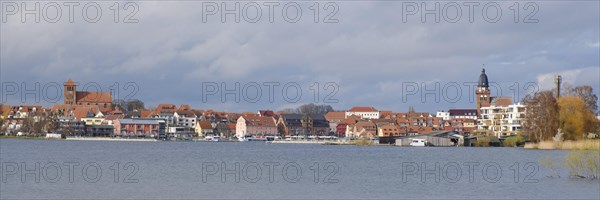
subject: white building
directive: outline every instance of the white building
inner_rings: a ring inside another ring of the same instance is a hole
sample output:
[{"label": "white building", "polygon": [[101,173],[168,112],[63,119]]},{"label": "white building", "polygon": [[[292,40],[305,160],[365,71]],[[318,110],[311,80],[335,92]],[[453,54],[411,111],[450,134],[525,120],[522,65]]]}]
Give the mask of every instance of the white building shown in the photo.
[{"label": "white building", "polygon": [[180,110],[178,111],[177,111],[173,114],[174,122],[177,126],[187,127],[190,128],[194,128],[196,124],[197,118],[195,114],[191,111],[184,110]]},{"label": "white building", "polygon": [[436,117],[441,118],[444,120],[459,119],[471,119],[476,120],[477,118],[477,113],[476,109],[450,109],[447,111],[439,111],[436,113]]},{"label": "white building", "polygon": [[379,115],[380,115],[379,111],[373,107],[352,107],[351,109],[345,112],[345,117],[347,118],[348,116],[355,115],[360,117],[364,119],[379,119]]},{"label": "white building", "polygon": [[503,137],[513,135],[517,135],[521,131],[522,125],[522,121],[525,116],[525,105],[519,104],[513,104],[506,106],[496,106],[494,105],[480,108],[482,118],[478,119],[477,130],[482,131],[491,131],[498,137]]},{"label": "white building", "polygon": [[438,118],[442,118],[444,120],[450,120],[450,113],[446,111],[439,111],[436,113],[436,117]]}]

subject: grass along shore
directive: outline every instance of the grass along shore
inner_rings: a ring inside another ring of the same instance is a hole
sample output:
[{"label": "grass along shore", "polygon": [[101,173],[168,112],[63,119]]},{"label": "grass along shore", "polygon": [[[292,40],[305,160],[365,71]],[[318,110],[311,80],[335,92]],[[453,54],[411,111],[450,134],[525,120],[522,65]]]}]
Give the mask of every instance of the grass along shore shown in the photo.
[{"label": "grass along shore", "polygon": [[28,136],[14,136],[4,135],[0,135],[0,139],[16,139],[33,140],[62,140],[59,138],[48,138],[44,137]]},{"label": "grass along shore", "polygon": [[538,143],[526,143],[524,147],[526,149],[531,149],[554,150],[600,150],[600,139],[586,139],[588,140],[568,141],[557,142],[553,141],[542,141]]}]

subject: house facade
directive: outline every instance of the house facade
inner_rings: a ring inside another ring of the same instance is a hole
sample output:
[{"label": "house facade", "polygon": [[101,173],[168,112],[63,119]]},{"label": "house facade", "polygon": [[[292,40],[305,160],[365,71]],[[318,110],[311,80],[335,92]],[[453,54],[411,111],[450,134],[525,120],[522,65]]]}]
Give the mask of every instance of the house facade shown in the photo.
[{"label": "house facade", "polygon": [[194,129],[197,137],[202,138],[208,135],[213,135],[213,128],[211,122],[203,120],[204,121],[200,121],[196,122]]},{"label": "house facade", "polygon": [[380,115],[379,111],[373,107],[352,107],[351,109],[345,112],[345,117],[347,118],[348,116],[355,115],[360,117],[363,119],[379,119],[379,115]]},{"label": "house facade", "polygon": [[522,123],[525,116],[525,105],[519,103],[504,106],[506,105],[500,105],[498,106],[494,105],[480,108],[481,117],[477,125],[477,131],[488,132],[494,133],[493,134],[498,137],[504,137],[514,135],[518,135],[522,128]]},{"label": "house facade", "polygon": [[321,136],[325,135],[329,135],[330,131],[330,125],[323,115],[313,115],[291,114],[282,114],[279,119],[277,123],[278,128],[280,131],[280,133],[286,136],[298,136],[302,135],[306,136],[313,135],[317,135]]},{"label": "house facade", "polygon": [[165,121],[160,119],[147,119],[141,118],[139,119],[121,119],[115,120],[114,125],[114,133],[116,136],[139,137],[157,137],[166,133],[166,128]]},{"label": "house facade", "polygon": [[236,123],[236,137],[240,138],[246,136],[275,136],[279,135],[277,129],[276,123],[273,117],[262,117],[255,115],[245,115],[239,117]]},{"label": "house facade", "polygon": [[329,112],[325,115],[325,119],[329,122],[329,127],[331,132],[337,132],[337,126],[341,123],[346,119],[345,112]]}]

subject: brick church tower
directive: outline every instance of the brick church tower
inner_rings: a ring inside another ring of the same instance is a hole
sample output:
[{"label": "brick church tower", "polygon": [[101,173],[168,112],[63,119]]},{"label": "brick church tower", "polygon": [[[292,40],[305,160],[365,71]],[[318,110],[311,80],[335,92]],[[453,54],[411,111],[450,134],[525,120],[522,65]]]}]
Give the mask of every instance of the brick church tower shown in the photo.
[{"label": "brick church tower", "polygon": [[482,72],[479,78],[479,79],[476,91],[476,101],[477,115],[480,116],[481,114],[480,108],[483,107],[490,106],[491,102],[491,96],[490,98],[491,93],[489,89],[488,77],[485,73],[485,69],[482,69]]},{"label": "brick church tower", "polygon": [[69,79],[68,81],[64,83],[64,104],[71,105],[75,105],[76,103],[76,87],[77,87],[76,83]]}]

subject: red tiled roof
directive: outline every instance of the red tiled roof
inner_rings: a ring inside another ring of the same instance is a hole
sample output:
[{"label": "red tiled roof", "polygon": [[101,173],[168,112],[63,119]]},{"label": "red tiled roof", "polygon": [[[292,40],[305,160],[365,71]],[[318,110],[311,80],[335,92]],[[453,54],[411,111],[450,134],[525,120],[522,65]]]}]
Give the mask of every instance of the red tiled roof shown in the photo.
[{"label": "red tiled roof", "polygon": [[228,123],[230,124],[227,124],[230,130],[235,130],[236,128],[236,124],[232,123]]},{"label": "red tiled roof", "polygon": [[193,112],[189,110],[180,110],[175,112],[177,113],[177,114],[181,116],[189,117],[193,117],[195,116],[194,112]]},{"label": "red tiled roof", "polygon": [[367,121],[363,122],[359,122],[355,124],[357,125],[355,125],[358,131],[359,130],[362,128],[365,128],[365,130],[374,130],[375,126],[376,126],[373,122]]},{"label": "red tiled roof", "polygon": [[150,118],[154,113],[154,111],[148,110],[144,110],[140,111],[140,117],[143,118]]},{"label": "red tiled roof", "polygon": [[353,107],[348,111],[351,112],[378,112],[376,111],[378,110],[373,107]]},{"label": "red tiled roof", "polygon": [[259,110],[258,114],[259,113],[262,116],[267,117],[271,117],[275,116],[275,113],[273,111],[269,110]]},{"label": "red tiled roof", "polygon": [[106,121],[107,120],[112,120],[123,119],[124,117],[125,116],[120,114],[114,115],[116,114],[110,114],[112,115],[108,115],[104,117]]},{"label": "red tiled roof", "polygon": [[502,106],[508,106],[512,104],[512,100],[511,97],[491,97],[491,105],[494,105],[499,107]]},{"label": "red tiled roof", "polygon": [[191,106],[190,106],[187,104],[181,104],[179,108],[179,110],[192,110]]},{"label": "red tiled roof", "polygon": [[249,126],[275,126],[275,120],[271,117],[261,117],[254,115],[248,115],[243,117],[246,121],[246,124]]},{"label": "red tiled roof", "polygon": [[325,116],[325,117],[328,121],[337,120],[344,120],[345,118],[345,113],[343,112],[328,112]]},{"label": "red tiled roof", "polygon": [[203,129],[211,129],[213,128],[211,123],[208,121],[203,120],[203,121],[196,122],[200,125],[200,127]]},{"label": "red tiled roof", "polygon": [[197,116],[203,116],[204,112],[205,111],[201,110],[192,109],[192,112]]},{"label": "red tiled roof", "polygon": [[76,102],[96,103],[112,103],[112,94],[109,92],[91,92],[77,91],[76,94]]},{"label": "red tiled roof", "polygon": [[163,104],[159,104],[156,109],[157,113],[166,112],[172,112],[176,111],[177,108],[176,105],[172,104],[162,103]]}]

